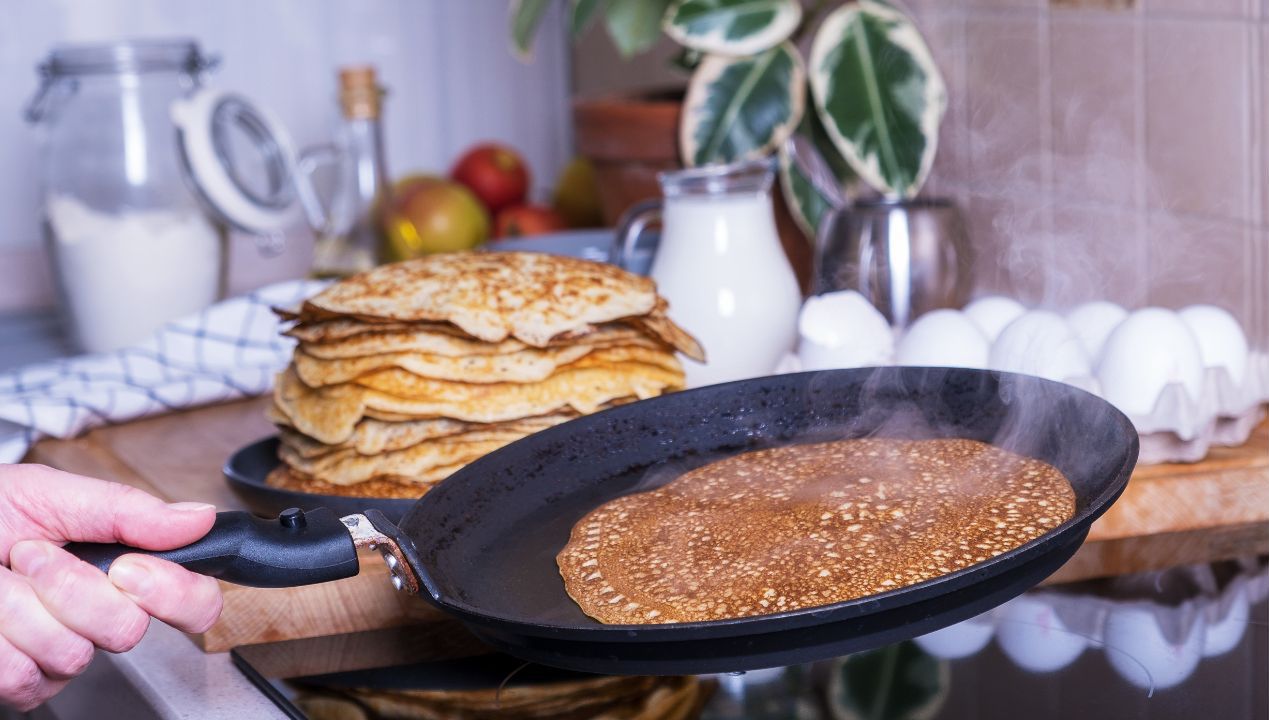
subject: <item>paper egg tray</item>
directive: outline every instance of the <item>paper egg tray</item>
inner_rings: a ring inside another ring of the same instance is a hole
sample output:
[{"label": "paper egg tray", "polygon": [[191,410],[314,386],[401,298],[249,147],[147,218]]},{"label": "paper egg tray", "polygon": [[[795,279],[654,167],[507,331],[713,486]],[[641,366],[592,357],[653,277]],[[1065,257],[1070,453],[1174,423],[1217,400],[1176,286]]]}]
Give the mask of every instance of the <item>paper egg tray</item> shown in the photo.
[{"label": "paper egg tray", "polygon": [[1245,443],[1254,429],[1265,417],[1265,403],[1269,401],[1269,354],[1251,353],[1242,383],[1236,383],[1224,368],[1208,368],[1205,372],[1201,396],[1196,399],[1191,397],[1179,383],[1167,386],[1159,396],[1151,414],[1130,416],[1141,438],[1139,464],[1154,464],[1168,462],[1195,462],[1203,459],[1212,446],[1237,446]]},{"label": "paper egg tray", "polygon": [[[1238,446],[1246,443],[1255,427],[1266,417],[1265,405],[1269,400],[1269,355],[1253,352],[1249,356],[1242,383],[1236,383],[1224,367],[1208,368],[1204,371],[1201,395],[1193,398],[1180,382],[1164,386],[1149,414],[1128,414],[1140,436],[1139,465],[1181,462],[1188,463],[1202,460],[1213,446]],[[1064,379],[1067,383],[1101,396],[1101,386],[1094,377],[1081,376]]]}]

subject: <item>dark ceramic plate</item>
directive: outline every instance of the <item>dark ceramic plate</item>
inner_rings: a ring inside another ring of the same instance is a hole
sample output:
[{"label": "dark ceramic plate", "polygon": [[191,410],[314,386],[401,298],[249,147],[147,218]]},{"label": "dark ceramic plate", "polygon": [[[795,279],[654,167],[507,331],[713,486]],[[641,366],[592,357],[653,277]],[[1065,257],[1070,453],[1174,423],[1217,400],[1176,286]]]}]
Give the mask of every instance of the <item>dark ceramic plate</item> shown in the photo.
[{"label": "dark ceramic plate", "polygon": [[265,478],[278,464],[278,437],[274,435],[250,444],[233,453],[223,468],[223,472],[230,486],[251,512],[266,517],[275,517],[285,508],[296,507],[306,510],[322,507],[328,508],[341,517],[371,509],[377,509],[393,522],[398,522],[414,503],[413,499],[394,499],[341,496],[304,492],[272,487],[266,484]]}]

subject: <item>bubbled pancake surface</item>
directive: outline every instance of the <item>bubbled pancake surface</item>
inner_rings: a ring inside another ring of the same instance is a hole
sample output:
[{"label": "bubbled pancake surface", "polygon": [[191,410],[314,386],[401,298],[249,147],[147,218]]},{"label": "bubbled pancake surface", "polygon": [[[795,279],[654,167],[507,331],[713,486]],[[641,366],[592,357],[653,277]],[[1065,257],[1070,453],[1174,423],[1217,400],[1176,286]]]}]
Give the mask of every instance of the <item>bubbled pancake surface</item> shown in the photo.
[{"label": "bubbled pancake surface", "polygon": [[973,440],[947,439],[913,441],[873,438],[788,446],[740,454],[693,469],[656,490],[614,498],[579,520],[556,559],[568,593],[587,614],[605,623],[634,624],[704,621],[777,613],[839,602],[896,589],[948,574],[1013,549],[1054,529],[1075,514],[1075,495],[1067,479],[1051,465]]}]

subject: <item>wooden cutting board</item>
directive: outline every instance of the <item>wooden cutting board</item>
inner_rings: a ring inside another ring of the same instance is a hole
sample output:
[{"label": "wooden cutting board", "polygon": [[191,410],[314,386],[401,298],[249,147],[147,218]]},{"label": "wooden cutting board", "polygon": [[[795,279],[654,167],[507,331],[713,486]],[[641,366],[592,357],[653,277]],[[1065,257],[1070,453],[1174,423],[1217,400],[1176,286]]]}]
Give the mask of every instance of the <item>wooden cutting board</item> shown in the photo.
[{"label": "wooden cutting board", "polygon": [[[1269,552],[1269,424],[1262,424],[1246,446],[1214,450],[1204,462],[1190,465],[1158,465],[1139,468],[1121,499],[1094,527],[1080,552],[1049,581],[1061,582]],[[243,507],[221,476],[221,466],[233,451],[274,431],[263,418],[264,398],[197,409],[99,429],[75,440],[46,440],[34,446],[27,460],[137,486],[171,501],[184,500],[210,502],[225,510]],[[361,575],[334,583],[289,589],[254,589],[224,584],[225,604],[220,622],[195,640],[208,652],[223,651],[234,646],[435,622],[445,617],[428,603],[393,591],[386,568],[375,553],[363,556]]]}]

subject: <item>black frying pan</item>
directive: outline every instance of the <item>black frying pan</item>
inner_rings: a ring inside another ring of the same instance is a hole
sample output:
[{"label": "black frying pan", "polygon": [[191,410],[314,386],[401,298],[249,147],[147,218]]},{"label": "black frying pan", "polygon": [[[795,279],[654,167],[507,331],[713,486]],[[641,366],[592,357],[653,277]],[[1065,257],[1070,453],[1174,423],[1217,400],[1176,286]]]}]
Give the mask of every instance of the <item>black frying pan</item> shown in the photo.
[{"label": "black frying pan", "polygon": [[[488,455],[460,470],[422,497],[396,527],[375,510],[339,519],[328,510],[286,513],[278,520],[261,520],[242,513],[221,513],[213,532],[192,546],[156,554],[232,582],[261,586],[295,585],[337,579],[357,573],[355,546],[378,546],[394,569],[394,580],[462,620],[481,640],[514,656],[556,667],[604,673],[658,674],[733,671],[812,661],[875,647],[938,629],[984,611],[1027,590],[1062,565],[1082,543],[1092,522],[1121,494],[1137,458],[1138,438],[1129,420],[1105,401],[1074,387],[1030,377],[988,371],[938,368],[880,368],[783,375],[712,386],[622,406],[542,431]],[[791,443],[867,436],[906,438],[957,437],[982,440],[1053,464],[1070,479],[1077,497],[1076,515],[1057,529],[1014,550],[931,581],[851,601],[785,613],[712,622],[635,626],[604,625],[586,616],[566,594],[554,560],[575,522],[603,501],[663,484],[684,470],[728,454]],[[77,545],[73,551],[104,569],[130,547]]]}]

